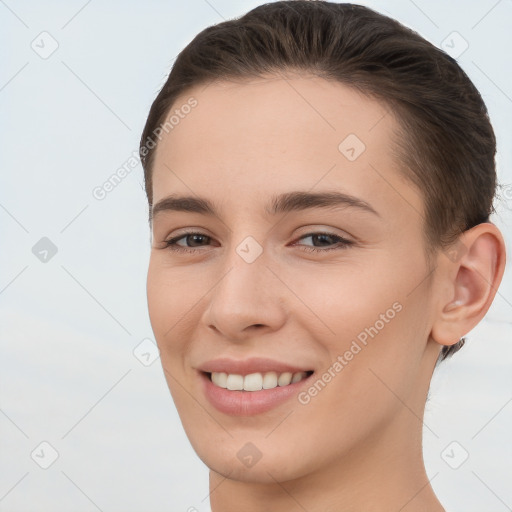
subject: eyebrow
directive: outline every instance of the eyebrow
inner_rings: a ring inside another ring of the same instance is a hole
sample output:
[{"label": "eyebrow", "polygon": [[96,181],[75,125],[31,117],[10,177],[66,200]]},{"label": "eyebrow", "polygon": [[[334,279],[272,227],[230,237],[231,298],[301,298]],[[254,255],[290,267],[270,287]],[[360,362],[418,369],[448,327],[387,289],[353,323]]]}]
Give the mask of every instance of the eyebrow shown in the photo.
[{"label": "eyebrow", "polygon": [[[276,215],[282,213],[294,211],[298,211],[315,208],[328,208],[349,207],[368,212],[380,217],[380,215],[370,204],[363,200],[354,196],[345,193],[334,191],[313,193],[301,191],[293,191],[271,197],[265,208],[266,213],[270,215]],[[189,212],[212,216],[218,216],[219,209],[212,202],[205,198],[194,196],[185,196],[169,195],[156,203],[151,210],[151,220],[160,212],[167,211]]]}]

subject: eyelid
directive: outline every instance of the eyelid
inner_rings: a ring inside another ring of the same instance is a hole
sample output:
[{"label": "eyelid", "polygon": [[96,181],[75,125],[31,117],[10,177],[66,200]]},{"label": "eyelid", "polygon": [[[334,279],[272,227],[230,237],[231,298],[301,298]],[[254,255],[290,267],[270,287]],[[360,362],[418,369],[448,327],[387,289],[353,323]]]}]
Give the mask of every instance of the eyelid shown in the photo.
[{"label": "eyelid", "polygon": [[299,234],[295,235],[300,238],[307,235],[318,234],[325,234],[342,238],[356,242],[356,238],[346,231],[338,228],[331,227],[327,227],[323,225],[313,225],[304,226],[304,230],[302,233],[302,228],[299,229]]}]

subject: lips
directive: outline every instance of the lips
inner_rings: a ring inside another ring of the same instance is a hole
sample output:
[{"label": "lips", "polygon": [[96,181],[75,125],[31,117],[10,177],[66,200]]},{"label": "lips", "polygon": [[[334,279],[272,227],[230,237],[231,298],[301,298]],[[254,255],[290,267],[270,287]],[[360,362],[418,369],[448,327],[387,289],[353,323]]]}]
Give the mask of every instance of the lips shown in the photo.
[{"label": "lips", "polygon": [[202,389],[208,401],[220,412],[233,416],[246,416],[263,413],[281,405],[295,396],[313,374],[313,370],[303,367],[264,358],[252,358],[238,361],[226,358],[222,358],[207,362],[197,368],[202,382]]}]

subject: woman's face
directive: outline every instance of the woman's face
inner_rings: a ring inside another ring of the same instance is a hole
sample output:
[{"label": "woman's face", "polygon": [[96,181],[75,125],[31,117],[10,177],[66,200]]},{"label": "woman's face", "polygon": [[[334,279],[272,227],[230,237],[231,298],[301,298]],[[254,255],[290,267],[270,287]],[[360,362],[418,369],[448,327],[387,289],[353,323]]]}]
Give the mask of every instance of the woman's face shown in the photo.
[{"label": "woman's face", "polygon": [[[398,124],[384,106],[342,85],[317,78],[269,79],[219,83],[189,90],[172,106],[182,114],[158,144],[153,173],[153,238],[147,285],[149,312],[167,382],[188,437],[201,459],[213,470],[234,479],[259,482],[285,481],[337,466],[364,453],[387,455],[409,436],[413,447],[417,447],[425,398],[439,347],[430,337],[437,274],[429,274],[423,246],[424,205],[421,195],[399,175],[392,151],[392,135]],[[189,101],[195,108],[180,108]]]}]

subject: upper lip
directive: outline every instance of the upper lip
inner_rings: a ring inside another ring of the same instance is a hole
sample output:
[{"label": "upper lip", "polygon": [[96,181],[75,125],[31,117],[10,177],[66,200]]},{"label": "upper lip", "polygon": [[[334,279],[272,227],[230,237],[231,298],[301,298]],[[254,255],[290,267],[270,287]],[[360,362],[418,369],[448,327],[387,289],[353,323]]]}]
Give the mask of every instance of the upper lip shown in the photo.
[{"label": "upper lip", "polygon": [[273,371],[280,373],[289,372],[293,373],[311,371],[311,369],[297,366],[275,360],[264,358],[255,357],[242,360],[238,360],[227,358],[218,358],[201,364],[197,369],[201,371],[209,373],[216,372],[222,372],[232,374],[247,375],[253,373],[263,373]]}]

